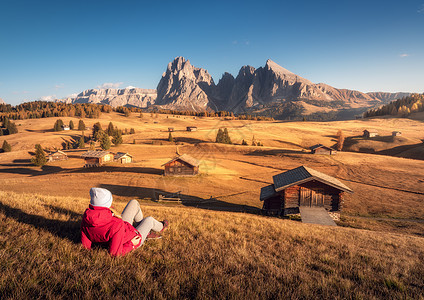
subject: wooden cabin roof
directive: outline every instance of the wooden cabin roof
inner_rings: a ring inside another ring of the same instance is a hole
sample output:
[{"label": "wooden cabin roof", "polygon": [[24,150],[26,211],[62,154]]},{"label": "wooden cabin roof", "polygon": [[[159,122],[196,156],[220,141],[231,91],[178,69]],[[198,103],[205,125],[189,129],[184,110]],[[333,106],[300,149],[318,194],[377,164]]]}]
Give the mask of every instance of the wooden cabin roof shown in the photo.
[{"label": "wooden cabin roof", "polygon": [[261,189],[260,196],[260,200],[262,201],[273,196],[275,193],[275,189],[273,184],[270,185],[262,188]]},{"label": "wooden cabin roof", "polygon": [[305,166],[300,166],[300,167],[293,169],[277,175],[273,176],[274,187],[276,192],[283,190],[291,186],[301,184],[312,180],[316,180],[340,190],[347,192],[353,192],[352,190],[337,179],[333,177],[317,171]]},{"label": "wooden cabin roof", "polygon": [[114,159],[119,159],[125,156],[128,156],[132,158],[133,156],[128,153],[121,152],[117,152],[119,153],[115,154]]},{"label": "wooden cabin roof", "polygon": [[197,167],[200,165],[200,161],[194,158],[187,154],[184,154],[176,157],[164,164],[162,166],[166,165],[172,162],[177,160],[181,160],[187,163],[192,166]]},{"label": "wooden cabin roof", "polygon": [[336,150],[330,147],[325,146],[321,144],[316,144],[318,145],[315,145],[311,147],[310,146],[310,150],[315,150],[319,148],[325,148],[325,149],[334,151]]},{"label": "wooden cabin roof", "polygon": [[93,150],[89,150],[81,155],[81,157],[86,158],[100,158],[105,156],[110,153],[109,151]]}]

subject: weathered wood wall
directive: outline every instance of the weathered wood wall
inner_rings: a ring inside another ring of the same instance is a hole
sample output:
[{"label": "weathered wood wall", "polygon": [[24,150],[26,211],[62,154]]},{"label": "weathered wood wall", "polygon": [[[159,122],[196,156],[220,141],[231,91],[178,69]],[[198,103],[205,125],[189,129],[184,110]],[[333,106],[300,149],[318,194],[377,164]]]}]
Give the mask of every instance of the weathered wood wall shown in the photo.
[{"label": "weathered wood wall", "polygon": [[182,161],[178,160],[177,160],[165,165],[165,170],[164,175],[167,176],[190,176],[198,174],[198,167],[195,167],[188,164]]}]

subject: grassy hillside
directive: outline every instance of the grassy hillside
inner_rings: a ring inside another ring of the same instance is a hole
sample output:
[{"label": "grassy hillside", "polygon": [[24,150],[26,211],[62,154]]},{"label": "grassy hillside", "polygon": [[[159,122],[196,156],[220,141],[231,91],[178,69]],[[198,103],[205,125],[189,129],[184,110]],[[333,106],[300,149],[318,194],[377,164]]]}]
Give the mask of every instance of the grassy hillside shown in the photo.
[{"label": "grassy hillside", "polygon": [[[142,206],[146,215],[151,215],[159,219],[168,218],[171,226],[162,240],[149,241],[139,249],[122,258],[112,259],[105,249],[85,250],[79,243],[79,225],[82,213],[89,202],[88,198],[53,197],[0,191],[0,262],[1,266],[0,287],[3,299],[42,298],[150,298],[158,299],[173,298],[328,298],[406,298],[419,299],[424,297],[424,239],[405,235],[373,232],[339,227],[335,228],[303,224],[298,222],[240,213],[216,212],[192,208],[177,208]],[[114,206],[119,210],[124,207],[124,203],[117,201]]]}]

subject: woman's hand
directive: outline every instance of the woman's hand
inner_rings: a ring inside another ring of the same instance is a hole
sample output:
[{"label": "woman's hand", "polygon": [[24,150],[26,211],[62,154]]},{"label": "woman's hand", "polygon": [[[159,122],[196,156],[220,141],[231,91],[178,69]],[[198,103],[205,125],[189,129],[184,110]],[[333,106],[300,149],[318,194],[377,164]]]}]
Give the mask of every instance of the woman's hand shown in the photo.
[{"label": "woman's hand", "polygon": [[139,236],[134,237],[131,241],[135,247],[136,246],[140,243],[141,240],[141,237]]}]

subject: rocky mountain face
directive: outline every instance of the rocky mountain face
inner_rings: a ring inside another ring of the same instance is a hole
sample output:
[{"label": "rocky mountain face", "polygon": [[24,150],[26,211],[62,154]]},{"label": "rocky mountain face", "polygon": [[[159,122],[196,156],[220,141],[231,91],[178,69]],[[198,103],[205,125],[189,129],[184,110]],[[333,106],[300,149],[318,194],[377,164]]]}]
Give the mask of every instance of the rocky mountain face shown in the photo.
[{"label": "rocky mountain face", "polygon": [[209,110],[217,111],[222,110],[238,113],[250,113],[270,115],[279,118],[284,118],[293,114],[309,115],[309,114],[351,110],[357,113],[378,105],[387,103],[398,98],[409,95],[409,93],[385,93],[381,92],[363,93],[358,91],[343,89],[338,89],[323,83],[316,84],[285,69],[271,60],[267,60],[265,66],[257,69],[251,66],[243,66],[236,77],[226,72],[216,85],[207,70],[192,66],[189,61],[182,57],[178,57],[169,63],[155,91],[136,88],[126,89],[86,90],[74,98],[61,99],[68,103],[99,103],[120,106],[130,105],[145,108],[153,105],[157,107],[178,110],[204,111]]},{"label": "rocky mountain face", "polygon": [[206,70],[192,66],[189,61],[181,57],[177,57],[174,61],[169,63],[166,70],[161,79],[157,87],[157,98],[155,104],[160,105],[165,108],[180,110],[188,110],[201,111],[210,107],[213,109],[218,109],[212,99],[212,88],[216,86],[211,76]]},{"label": "rocky mountain face", "polygon": [[157,96],[156,90],[151,89],[129,88],[123,89],[91,89],[83,91],[74,98],[68,98],[60,100],[67,103],[89,103],[106,104],[110,105],[114,107],[121,106],[126,106],[126,105],[139,107],[144,108],[154,104]]}]

